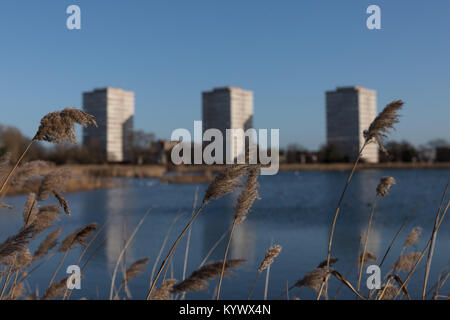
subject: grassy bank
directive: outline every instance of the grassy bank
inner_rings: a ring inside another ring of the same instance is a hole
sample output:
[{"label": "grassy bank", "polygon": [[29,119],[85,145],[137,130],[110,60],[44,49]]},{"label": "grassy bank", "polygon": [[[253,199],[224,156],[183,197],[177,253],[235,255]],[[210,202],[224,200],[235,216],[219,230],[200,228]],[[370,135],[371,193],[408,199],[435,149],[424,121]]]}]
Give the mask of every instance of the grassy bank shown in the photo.
[{"label": "grassy bank", "polygon": [[[116,164],[112,165],[67,165],[61,167],[70,169],[72,176],[66,186],[66,192],[85,191],[99,189],[116,187],[119,183],[111,178],[158,178],[161,182],[178,184],[189,183],[208,183],[213,180],[214,174],[224,169],[224,165],[189,165],[173,166],[151,165],[127,165]],[[358,170],[371,169],[396,169],[400,170],[409,169],[450,169],[450,163],[384,163],[372,164],[364,163],[359,165]],[[352,164],[348,163],[337,163],[325,164],[321,163],[319,164],[280,164],[279,171],[348,171],[352,169]],[[39,182],[21,189],[8,189],[7,195],[12,195],[25,194],[31,191],[36,192],[39,187]],[[42,169],[44,175],[55,168]]]},{"label": "grassy bank", "polygon": [[[450,169],[450,162],[434,163],[411,163],[391,162],[389,163],[363,163],[359,164],[357,170],[372,169]],[[280,164],[280,171],[295,171],[302,170],[306,171],[317,170],[330,170],[341,171],[352,170],[353,164],[351,163],[319,163],[315,164]]]},{"label": "grassy bank", "polygon": [[[99,177],[85,176],[80,176],[76,177],[71,177],[65,185],[65,192],[88,191],[98,189],[103,189],[117,187],[119,183],[110,178]],[[41,185],[41,181],[36,181],[32,184],[29,184],[19,189],[9,188],[5,195],[16,195],[27,194],[31,192],[37,193]]]},{"label": "grassy bank", "polygon": [[[209,175],[222,170],[227,166],[223,165],[184,165],[174,166],[152,165],[124,165],[119,164],[115,165],[70,165],[66,166],[72,171],[74,175],[78,175],[98,177],[119,177],[152,178],[159,178],[163,180],[170,180],[166,175],[172,172],[179,176],[193,173]],[[450,169],[450,162],[434,163],[402,163],[360,163],[357,170],[372,169]],[[287,171],[334,170],[339,171],[352,170],[353,163],[310,163],[306,164],[295,163],[291,164],[280,164],[279,171]],[[210,179],[205,180],[210,181]]]}]

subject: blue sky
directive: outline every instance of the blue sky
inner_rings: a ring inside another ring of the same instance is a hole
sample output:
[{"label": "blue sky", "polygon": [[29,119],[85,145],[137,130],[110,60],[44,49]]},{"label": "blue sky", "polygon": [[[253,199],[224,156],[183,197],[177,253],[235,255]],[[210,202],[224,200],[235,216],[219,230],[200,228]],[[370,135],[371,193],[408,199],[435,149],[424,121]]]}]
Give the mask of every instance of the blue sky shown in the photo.
[{"label": "blue sky", "polygon": [[[401,121],[391,138],[409,140],[415,144],[421,144],[435,138],[450,138],[450,0],[431,1],[295,0],[291,1],[237,0],[218,1],[214,0],[148,0],[109,1],[99,0],[72,1],[58,0],[33,1],[12,0],[0,2],[0,123],[17,126],[29,136],[34,134],[40,118],[47,113],[68,106],[81,107],[81,92],[104,86],[115,86],[134,91],[136,95],[135,127],[154,132],[160,137],[168,138],[175,128],[193,129],[193,120],[201,120],[201,92],[217,86],[231,85],[253,90],[255,94],[255,128],[279,128],[282,147],[293,142],[315,149],[325,141],[325,91],[344,85],[361,85],[378,91],[378,111],[392,99],[403,99],[406,103]],[[82,30],[73,31],[66,29],[66,7],[74,3],[81,7]],[[366,9],[371,3],[381,6],[381,30],[366,29]]]}]

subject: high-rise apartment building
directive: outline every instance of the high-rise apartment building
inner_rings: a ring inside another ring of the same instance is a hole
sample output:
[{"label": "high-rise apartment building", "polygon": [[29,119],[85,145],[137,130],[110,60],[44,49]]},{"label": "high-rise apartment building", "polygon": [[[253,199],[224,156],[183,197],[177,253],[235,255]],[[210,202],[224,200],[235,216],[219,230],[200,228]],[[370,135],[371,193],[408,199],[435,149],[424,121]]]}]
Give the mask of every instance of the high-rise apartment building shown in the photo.
[{"label": "high-rise apartment building", "polygon": [[83,93],[83,107],[84,111],[94,116],[98,124],[98,128],[90,126],[83,129],[83,144],[88,145],[97,140],[97,142],[104,153],[106,159],[110,162],[123,162],[131,160],[131,148],[133,127],[134,105],[134,92],[128,91],[118,88],[107,87],[88,92]]},{"label": "high-rise apartment building", "polygon": [[[253,128],[253,91],[245,90],[235,87],[224,87],[222,88],[216,88],[211,91],[203,92],[202,97],[202,117],[203,133],[208,129],[214,128],[221,131],[225,140],[224,145],[228,145],[234,156],[238,155],[240,151],[245,149],[245,139],[240,139],[237,137],[231,137],[231,139],[226,139],[226,129],[242,129],[245,131],[250,128]],[[226,154],[226,148],[224,148],[224,157]]]},{"label": "high-rise apartment building", "polygon": [[[357,86],[351,87],[339,87],[334,91],[326,91],[326,112],[327,134],[327,142],[337,147],[351,160],[355,160],[364,142],[363,132],[367,129],[376,116],[377,109],[376,104],[376,91]],[[374,163],[378,162],[378,149],[376,143],[371,143],[365,147],[362,157],[365,161]]]}]

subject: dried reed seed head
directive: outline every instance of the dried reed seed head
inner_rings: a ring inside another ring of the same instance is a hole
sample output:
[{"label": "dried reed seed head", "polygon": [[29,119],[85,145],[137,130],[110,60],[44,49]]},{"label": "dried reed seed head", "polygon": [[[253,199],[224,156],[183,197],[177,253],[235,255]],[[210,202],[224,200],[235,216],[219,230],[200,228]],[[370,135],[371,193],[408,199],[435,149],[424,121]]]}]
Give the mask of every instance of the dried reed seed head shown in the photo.
[{"label": "dried reed seed head", "polygon": [[240,185],[238,179],[242,176],[246,174],[248,170],[248,165],[236,164],[229,166],[221,172],[216,176],[213,182],[211,182],[206,191],[204,196],[203,203],[207,203],[212,199],[218,199],[227,194],[231,192]]},{"label": "dried reed seed head", "polygon": [[364,256],[363,258],[363,254],[360,255],[359,260],[359,264],[363,263],[365,264],[371,261],[376,261],[377,257],[374,253],[367,251],[366,251]]},{"label": "dried reed seed head", "polygon": [[33,293],[29,294],[30,295],[24,297],[24,300],[38,300],[38,295],[37,297],[36,293]]},{"label": "dried reed seed head", "polygon": [[416,243],[420,237],[420,236],[422,233],[422,228],[419,226],[417,226],[412,229],[412,230],[408,235],[404,243],[403,247],[410,246]]},{"label": "dried reed seed head", "polygon": [[11,180],[11,186],[14,188],[19,189],[23,188],[26,183],[32,179],[41,177],[41,170],[48,167],[49,165],[47,162],[39,160],[36,161],[32,161],[25,164],[18,168],[16,172]]},{"label": "dried reed seed head", "polygon": [[[4,258],[0,258],[0,265],[3,265],[7,267],[13,267],[15,263],[16,259],[16,257],[13,253],[12,255],[5,256]],[[7,272],[6,270],[1,273],[0,274],[6,274]]]},{"label": "dried reed seed head", "polygon": [[43,214],[46,213],[50,212],[58,214],[61,214],[62,212],[58,205],[52,204],[48,205],[46,205],[39,208],[38,216]]},{"label": "dried reed seed head", "polygon": [[246,184],[238,199],[237,204],[235,211],[235,221],[237,226],[244,221],[249,211],[255,200],[259,198],[258,189],[259,185],[257,181],[258,175],[259,177],[260,167],[258,166],[251,166],[248,170]]},{"label": "dried reed seed head", "polygon": [[41,242],[38,248],[34,253],[32,261],[34,262],[38,260],[42,257],[44,256],[57,245],[57,240],[62,232],[62,228],[59,228],[54,231],[48,234],[45,239]]},{"label": "dried reed seed head", "polygon": [[[205,289],[208,285],[207,280],[213,279],[221,275],[223,265],[223,261],[219,261],[204,265],[204,266],[199,269],[195,271],[186,279],[173,287],[173,292],[177,293],[189,291],[200,291]],[[246,260],[242,259],[232,259],[225,262],[224,276],[230,274],[232,268],[236,267]]]},{"label": "dried reed seed head", "polygon": [[408,271],[412,269],[420,258],[421,254],[420,252],[414,252],[412,253],[406,254],[399,257],[397,261],[394,264],[392,268],[393,270],[402,271]]},{"label": "dried reed seed head", "polygon": [[31,227],[24,228],[19,231],[19,233],[8,238],[0,245],[0,263],[4,264],[5,262],[9,264],[15,259],[16,254],[25,249],[32,237],[33,229],[32,225]]},{"label": "dried reed seed head", "polygon": [[82,246],[86,246],[85,240],[96,230],[98,225],[97,223],[93,223],[85,226],[78,229],[74,232],[68,235],[62,242],[58,250],[60,252],[64,252],[70,250],[75,246],[78,244]]},{"label": "dried reed seed head", "polygon": [[377,195],[383,197],[387,195],[389,191],[391,186],[396,183],[395,179],[392,177],[383,177],[380,181],[379,185],[377,187]]},{"label": "dried reed seed head", "polygon": [[75,122],[85,127],[89,125],[97,126],[93,116],[75,108],[66,108],[63,110],[50,113],[43,117],[37,132],[33,139],[35,140],[46,141],[60,144],[65,141],[76,144],[77,140],[75,133]]},{"label": "dried reed seed head", "polygon": [[22,281],[13,286],[12,290],[11,288],[10,299],[12,300],[16,300],[24,296],[25,295],[25,291],[24,282]]},{"label": "dried reed seed head", "polygon": [[65,277],[59,281],[55,283],[54,283],[47,288],[42,299],[43,300],[49,300],[57,297],[61,297],[64,295],[67,285],[67,281],[68,277]]},{"label": "dried reed seed head", "polygon": [[164,280],[162,285],[154,291],[155,292],[151,295],[150,300],[170,300],[170,295],[174,285],[177,281],[176,279],[166,279],[168,280]]},{"label": "dried reed seed head", "polygon": [[48,196],[54,192],[64,192],[64,189],[67,182],[71,177],[71,173],[70,169],[66,168],[60,168],[55,170],[54,170],[47,174],[40,185],[38,194],[40,200],[44,200],[48,198]]},{"label": "dried reed seed head", "polygon": [[38,204],[35,193],[30,193],[28,196],[24,206],[23,217],[24,225],[25,227],[31,225],[36,218],[37,215],[39,211],[38,206]]},{"label": "dried reed seed head", "polygon": [[283,248],[279,245],[275,245],[268,249],[266,253],[265,252],[265,257],[258,269],[258,273],[260,273],[266,269],[267,267],[273,263],[275,258],[278,256],[282,249]]},{"label": "dried reed seed head", "polygon": [[[379,290],[377,295],[377,299],[386,300],[392,300],[396,295],[399,288],[398,287],[398,286],[392,283],[388,283],[387,285],[383,285],[380,290]],[[382,292],[383,294],[381,297]]]},{"label": "dried reed seed head", "polygon": [[208,281],[204,279],[192,278],[187,278],[185,280],[174,286],[173,286],[171,291],[174,293],[193,292],[203,291],[207,289],[208,285]]},{"label": "dried reed seed head", "polygon": [[[142,258],[144,259],[140,259],[135,262],[126,270],[125,277],[127,282],[131,281],[131,280],[144,271],[146,267],[145,266],[149,261],[151,259],[147,258]],[[125,279],[124,279],[122,283],[125,283]]]},{"label": "dried reed seed head", "polygon": [[17,267],[25,268],[26,267],[30,265],[32,261],[32,256],[28,248],[24,248],[21,252],[19,252],[16,258],[15,265]]},{"label": "dried reed seed head", "polygon": [[47,205],[40,208],[38,213],[34,219],[31,224],[34,228],[33,238],[34,237],[51,227],[53,222],[59,221],[59,215],[61,211],[57,205]]},{"label": "dried reed seed head", "polygon": [[366,142],[370,142],[374,140],[379,144],[380,149],[384,152],[387,152],[383,145],[383,138],[387,137],[391,130],[394,129],[394,124],[399,123],[399,118],[398,111],[402,108],[403,104],[402,100],[398,100],[390,103],[386,106],[380,114],[376,117],[367,130],[364,131],[364,137]]},{"label": "dried reed seed head", "polygon": [[63,209],[65,213],[69,216],[71,215],[70,209],[68,203],[63,197],[61,194],[55,191],[53,191],[53,193],[55,197],[58,201],[60,205]]},{"label": "dried reed seed head", "polygon": [[[332,266],[338,261],[338,258],[334,258],[332,257],[331,256],[329,265]],[[322,268],[327,266],[327,260],[325,260],[321,262],[317,267],[318,268]]]},{"label": "dried reed seed head", "polygon": [[295,283],[296,288],[297,287],[301,287],[305,286],[308,287],[317,292],[319,292],[321,286],[323,282],[330,272],[330,269],[325,266],[326,267],[317,268],[313,270],[308,272],[303,278]]},{"label": "dried reed seed head", "polygon": [[[210,280],[215,278],[221,274],[222,269],[223,265],[223,261],[219,261],[217,262],[213,262],[205,265],[191,274],[194,278],[208,279]],[[245,259],[231,259],[226,261],[225,266],[224,274],[228,274],[232,269],[238,266],[242,263],[246,261]]]}]

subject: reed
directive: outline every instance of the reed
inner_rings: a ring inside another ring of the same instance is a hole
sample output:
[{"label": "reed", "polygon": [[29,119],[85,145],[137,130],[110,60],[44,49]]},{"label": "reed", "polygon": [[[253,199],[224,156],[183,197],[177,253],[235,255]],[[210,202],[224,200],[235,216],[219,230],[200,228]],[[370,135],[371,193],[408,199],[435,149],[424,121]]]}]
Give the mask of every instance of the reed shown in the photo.
[{"label": "reed", "polygon": [[397,231],[393,238],[384,255],[381,261],[379,266],[381,268],[385,261],[385,260],[393,246],[398,237],[402,231],[409,221],[412,216],[414,212],[417,207],[416,207],[404,221]]},{"label": "reed", "polygon": [[[386,106],[380,114],[376,117],[367,130],[364,131],[364,136],[365,140],[359,152],[351,170],[348,176],[336,208],[333,219],[329,238],[327,258],[327,265],[329,268],[329,261],[331,258],[331,252],[335,229],[340,210],[344,197],[360,159],[367,144],[377,142],[382,151],[387,152],[383,146],[383,140],[392,129],[394,129],[394,124],[399,122],[398,118],[399,118],[398,112],[402,107],[404,103],[400,100],[392,102]],[[325,279],[318,293],[317,299],[320,299],[325,283]]]},{"label": "reed", "polygon": [[[106,223],[99,229],[96,223],[89,224],[74,231],[59,242],[62,229],[54,225],[60,220],[71,215],[69,204],[63,196],[72,173],[66,168],[51,169],[47,162],[34,161],[22,164],[22,160],[34,141],[47,141],[53,143],[76,142],[74,124],[96,125],[95,120],[89,115],[79,110],[68,108],[58,112],[51,113],[44,117],[37,132],[15,164],[10,166],[9,155],[0,158],[0,200],[9,188],[26,190],[28,194],[22,214],[23,226],[14,234],[0,244],[0,299],[69,299],[71,293],[66,285],[68,277],[55,281],[57,274],[70,251],[78,247],[84,248],[77,261],[78,265],[90,246],[103,229]],[[211,280],[218,279],[218,284],[214,290],[215,298],[220,300],[223,277],[243,263],[245,259],[227,259],[235,228],[245,221],[254,203],[259,197],[258,177],[260,168],[256,165],[233,165],[220,172],[209,185],[199,206],[197,208],[198,188],[196,192],[190,220],[171,246],[165,258],[157,268],[172,229],[180,215],[173,221],[159,251],[152,270],[150,286],[146,298],[150,300],[160,300],[177,299],[181,293],[182,300],[186,292],[206,290]],[[386,106],[364,133],[365,141],[347,178],[333,218],[328,245],[327,258],[289,287],[286,280],[286,290],[280,297],[286,295],[289,300],[289,291],[295,288],[309,288],[318,295],[317,300],[323,296],[328,299],[328,280],[333,278],[360,299],[371,299],[372,291],[365,298],[360,293],[363,265],[377,260],[376,255],[369,251],[368,247],[377,201],[388,194],[395,181],[392,177],[382,178],[376,189],[376,194],[372,203],[366,230],[361,240],[358,251],[358,273],[355,286],[335,268],[336,258],[330,257],[336,224],[346,192],[367,144],[376,142],[384,152],[383,140],[398,121],[398,112],[403,105],[402,101],[394,101]],[[416,225],[407,236],[396,260],[383,280],[382,286],[375,296],[375,300],[397,299],[400,294],[411,300],[408,284],[421,261],[427,256],[422,288],[419,295],[423,299],[430,297],[434,300],[449,297],[439,293],[450,276],[448,267],[441,271],[435,284],[430,287],[430,272],[438,231],[450,206],[450,202],[446,198],[449,181],[446,186],[434,220],[433,229],[423,250],[413,250],[424,231]],[[232,224],[211,248],[197,269],[187,277],[188,262],[192,225],[208,203],[242,187],[235,207]],[[142,218],[129,238],[125,240],[112,274],[110,299],[121,299],[121,293],[125,292],[130,297],[126,284],[145,271],[149,258],[138,259],[126,268],[125,254],[150,210]],[[43,295],[36,293],[27,294],[28,282],[31,273],[56,254],[63,254]],[[248,295],[250,299],[259,276],[265,271],[264,300],[268,298],[270,269],[282,248],[278,244],[269,248],[258,268],[255,281]],[[186,233],[187,239],[180,282],[176,280],[175,249]],[[228,234],[228,239],[223,260],[206,264],[212,252]],[[380,268],[408,221],[410,217],[398,229],[381,260]],[[38,235],[49,231],[32,255],[29,249]],[[106,238],[89,256],[82,267],[82,271],[105,244]],[[115,286],[118,268],[122,263],[124,276],[117,290]],[[0,203],[1,208],[11,208],[5,203]],[[41,203],[50,199],[57,203]]]},{"label": "reed", "polygon": [[225,270],[227,257],[233,233],[236,227],[243,222],[246,218],[249,211],[255,200],[259,198],[258,191],[259,186],[257,181],[260,171],[260,166],[256,165],[254,166],[247,166],[247,180],[245,186],[238,199],[237,203],[233,222],[229,236],[223,260],[222,271],[220,275],[219,280],[216,297],[216,301],[220,299],[220,293],[223,277]]},{"label": "reed", "polygon": [[[189,251],[190,247],[191,236],[192,232],[192,228],[191,227],[188,231],[188,233],[186,243],[185,253],[183,269],[182,280],[185,280],[186,276],[186,272],[187,268]],[[198,193],[198,186],[197,186],[195,191],[193,205],[192,211],[192,215],[196,214],[195,213],[195,209],[197,205]],[[185,296],[184,292],[180,300],[184,300]]]},{"label": "reed", "polygon": [[266,280],[264,294],[264,300],[268,299],[267,298],[268,286],[268,281],[269,277],[270,267],[274,260],[279,254],[283,248],[279,245],[276,245],[272,246],[266,251],[265,256],[258,268],[256,277],[249,294],[248,299],[249,301],[251,297],[258,278],[261,273],[265,270],[267,270],[266,273]]},{"label": "reed", "polygon": [[[436,238],[439,227],[439,223],[441,208],[442,210],[442,205],[445,200],[446,193],[448,189],[448,187],[450,183],[450,179],[449,179],[445,188],[445,190],[442,197],[441,204],[436,215],[432,233],[430,241],[430,245],[427,258],[426,269],[424,277],[424,282],[422,292],[422,300],[426,299],[425,298],[426,289],[431,266],[432,259],[434,252]],[[445,210],[448,210],[448,205],[447,207]],[[420,231],[419,236],[421,232],[421,228]]]},{"label": "reed", "polygon": [[147,256],[147,258],[143,258],[136,261],[132,264],[130,266],[125,272],[124,278],[121,283],[121,284],[117,290],[115,295],[114,300],[118,299],[119,295],[120,292],[122,288],[126,287],[127,283],[129,282],[144,271],[145,271],[146,266],[145,266],[149,261],[150,260]]},{"label": "reed", "polygon": [[51,288],[54,280],[69,252],[71,250],[78,245],[84,246],[86,245],[85,241],[96,229],[98,225],[95,223],[81,227],[67,236],[61,243],[60,247],[58,248],[58,252],[62,252],[63,255],[49,283],[48,288]]},{"label": "reed", "polygon": [[[233,259],[226,262],[222,261],[207,264],[193,272],[189,277],[174,286],[172,290],[173,293],[179,293],[191,291],[201,291],[205,289],[208,285],[208,281],[218,277],[224,274],[229,274],[231,271],[231,269],[236,267],[245,261],[244,259]],[[222,267],[225,263],[225,268]]]},{"label": "reed", "polygon": [[8,182],[35,141],[45,141],[60,144],[66,141],[70,143],[76,143],[77,141],[75,133],[75,124],[77,123],[85,127],[89,125],[97,126],[93,116],[75,108],[67,108],[63,110],[50,113],[43,117],[39,127],[35,135],[28,144],[23,152],[15,164],[11,169],[2,183],[0,190],[0,196],[1,196]]},{"label": "reed", "polygon": [[126,250],[129,246],[133,240],[136,234],[149,214],[150,214],[151,210],[148,210],[144,216],[141,219],[131,235],[130,236],[120,253],[114,269],[112,278],[111,283],[109,299],[111,300],[113,297],[113,291],[118,268],[121,261],[124,256]]},{"label": "reed", "polygon": [[358,277],[357,288],[356,288],[359,293],[362,274],[363,267],[366,262],[371,258],[376,261],[376,256],[374,257],[366,256],[368,241],[374,214],[377,201],[379,197],[383,197],[387,195],[392,185],[395,184],[395,179],[391,177],[383,177],[380,181],[376,189],[376,194],[375,198],[372,203],[371,207],[371,211],[368,223],[363,246],[363,251],[360,259]]},{"label": "reed", "polygon": [[149,291],[148,291],[146,299],[150,299],[152,292],[161,273],[167,263],[173,254],[180,240],[191,226],[202,210],[211,200],[220,198],[233,191],[239,184],[238,179],[247,172],[248,165],[232,165],[217,175],[212,183],[208,187],[205,193],[202,203],[183,230],[176,239],[162,263],[155,277],[152,281]]},{"label": "reed", "polygon": [[34,262],[38,260],[47,254],[51,250],[55,247],[57,246],[58,240],[59,237],[62,231],[62,228],[59,228],[47,235],[45,239],[41,242],[38,248],[35,252],[33,256],[32,261]]},{"label": "reed", "polygon": [[439,207],[437,215],[438,217],[439,215],[438,223],[434,231],[433,232],[431,237],[428,241],[425,247],[418,257],[416,262],[412,268],[411,269],[400,288],[397,292],[394,298],[395,299],[399,295],[401,291],[406,285],[409,280],[424,256],[426,252],[430,246],[433,238],[433,234],[436,234],[445,217],[447,212],[450,205],[450,201],[448,201],[446,206],[441,215],[439,216],[443,203],[443,201],[441,201],[441,205]]}]

